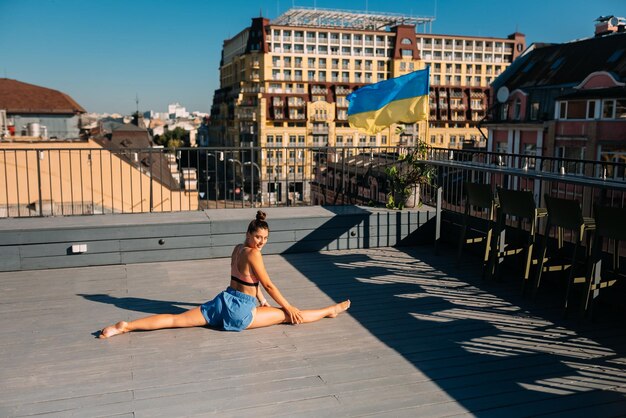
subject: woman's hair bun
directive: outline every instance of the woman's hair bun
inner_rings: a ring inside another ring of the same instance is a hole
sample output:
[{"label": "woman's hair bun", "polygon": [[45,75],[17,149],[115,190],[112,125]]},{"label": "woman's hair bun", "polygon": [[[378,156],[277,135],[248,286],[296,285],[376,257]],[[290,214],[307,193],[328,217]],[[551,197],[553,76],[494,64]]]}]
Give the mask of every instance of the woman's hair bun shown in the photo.
[{"label": "woman's hair bun", "polygon": [[258,212],[257,210],[256,219],[258,221],[264,221],[266,218],[266,213],[260,210]]}]

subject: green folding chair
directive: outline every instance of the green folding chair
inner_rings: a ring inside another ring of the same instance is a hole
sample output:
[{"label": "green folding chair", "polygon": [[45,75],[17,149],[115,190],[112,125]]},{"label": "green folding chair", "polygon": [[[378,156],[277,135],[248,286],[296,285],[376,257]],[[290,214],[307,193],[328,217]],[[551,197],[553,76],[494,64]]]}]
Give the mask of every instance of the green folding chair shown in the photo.
[{"label": "green folding chair", "polygon": [[[547,218],[544,234],[540,245],[533,296],[535,298],[540,288],[543,272],[568,271],[568,276],[564,307],[567,312],[571,288],[576,283],[585,282],[585,276],[575,277],[576,267],[581,261],[585,262],[590,252],[590,231],[595,231],[595,219],[583,217],[579,202],[575,200],[552,197],[548,194],[544,195],[547,211]],[[572,231],[574,245],[571,254],[567,254],[566,248],[564,244],[564,231]],[[556,250],[547,252],[549,236],[553,228],[556,228]],[[586,250],[587,256],[581,257],[581,245],[585,237],[587,241]]]},{"label": "green folding chair", "polygon": [[[499,204],[497,220],[495,233],[498,241],[497,245],[492,245],[488,272],[494,279],[499,280],[501,273],[501,264],[508,257],[523,253],[523,275],[522,290],[524,291],[529,280],[533,251],[535,243],[538,219],[547,215],[547,210],[536,206],[533,195],[530,191],[511,190],[498,187],[497,192]],[[517,223],[517,227],[512,227],[513,232],[525,234],[527,238],[520,244],[516,246],[506,240],[506,222],[508,218]],[[527,231],[523,228],[523,220],[528,220],[529,227]]]},{"label": "green folding chair", "polygon": [[[625,279],[626,277],[620,270],[620,242],[626,241],[626,208],[621,208],[600,206],[596,206],[594,215],[596,227],[594,237],[593,248],[588,265],[587,274],[587,289],[585,302],[583,305],[585,313],[588,314],[593,310],[593,306],[599,295],[601,289],[606,289],[611,287],[621,280]],[[612,267],[608,269],[606,265],[603,266],[603,243],[605,239],[612,240],[613,244],[611,250]]]},{"label": "green folding chair", "polygon": [[[495,225],[495,215],[498,204],[490,185],[473,183],[464,183],[465,198],[465,208],[460,231],[457,252],[457,257],[456,261],[458,266],[461,259],[464,248],[467,244],[474,244],[485,243],[483,254],[483,278],[487,269],[493,232]],[[487,227],[484,231],[469,226],[472,208],[483,210],[487,210]],[[467,238],[468,229],[472,232],[478,232],[481,236]]]}]

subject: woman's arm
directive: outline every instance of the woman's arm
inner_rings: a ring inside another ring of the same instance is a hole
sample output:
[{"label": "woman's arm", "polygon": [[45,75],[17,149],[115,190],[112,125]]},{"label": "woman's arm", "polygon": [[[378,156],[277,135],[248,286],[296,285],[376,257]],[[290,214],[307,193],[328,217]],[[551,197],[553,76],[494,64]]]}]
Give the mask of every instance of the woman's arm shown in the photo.
[{"label": "woman's arm", "polygon": [[265,297],[264,297],[260,287],[257,287],[257,298],[259,301],[260,306],[270,306]]},{"label": "woman's arm", "polygon": [[274,285],[265,269],[261,253],[257,250],[251,250],[248,254],[248,261],[249,263],[263,287],[268,293],[285,311],[289,319],[292,324],[298,324],[302,322],[302,316],[299,309],[291,305],[284,297],[278,288]]}]

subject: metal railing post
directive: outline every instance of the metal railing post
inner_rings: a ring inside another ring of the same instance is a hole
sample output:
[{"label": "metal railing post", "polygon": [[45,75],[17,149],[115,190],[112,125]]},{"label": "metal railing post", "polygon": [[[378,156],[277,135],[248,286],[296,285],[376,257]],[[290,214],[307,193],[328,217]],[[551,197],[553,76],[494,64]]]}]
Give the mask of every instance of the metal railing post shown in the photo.
[{"label": "metal railing post", "polygon": [[43,157],[43,152],[45,151],[38,150],[40,151],[36,151],[37,171],[38,188],[39,210],[39,215],[43,217],[42,193],[41,178],[40,158]]},{"label": "metal railing post", "polygon": [[442,192],[443,188],[438,186],[437,191],[436,208],[435,240],[435,244],[434,246],[436,255],[439,255],[439,246],[441,235],[441,228],[442,206],[442,202],[443,194]]}]

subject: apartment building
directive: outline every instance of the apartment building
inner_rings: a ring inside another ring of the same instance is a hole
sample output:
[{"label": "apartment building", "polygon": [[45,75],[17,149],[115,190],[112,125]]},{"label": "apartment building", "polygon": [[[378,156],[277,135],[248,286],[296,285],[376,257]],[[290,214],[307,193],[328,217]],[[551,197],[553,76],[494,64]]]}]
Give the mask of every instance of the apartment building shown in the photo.
[{"label": "apartment building", "polygon": [[486,146],[485,138],[476,125],[484,119],[490,106],[489,86],[526,48],[525,38],[523,34],[516,32],[505,38],[475,37],[446,35],[416,34],[417,43],[421,59],[431,70],[429,137],[424,139],[432,146],[454,148],[461,148],[465,145],[482,148]]},{"label": "apartment building", "polygon": [[[220,67],[220,88],[215,92],[211,115],[211,136],[216,145],[239,146],[252,144],[268,148],[265,155],[258,155],[259,169],[267,177],[285,178],[291,174],[299,178],[310,178],[307,168],[313,165],[302,162],[296,150],[286,151],[280,147],[319,146],[341,147],[412,146],[422,139],[435,146],[460,147],[464,142],[473,141],[473,145],[483,145],[477,124],[485,115],[489,105],[488,84],[526,48],[524,35],[516,33],[506,38],[491,38],[425,34],[433,18],[385,14],[359,13],[330,10],[297,8],[288,11],[272,21],[262,17],[253,18],[251,26],[224,42]],[[431,121],[405,126],[394,126],[376,135],[367,135],[349,126],[347,119],[348,102],[346,96],[358,87],[396,77],[424,68],[431,65]],[[306,199],[306,192],[293,180],[290,187]],[[269,181],[266,189],[273,187]]]},{"label": "apartment building", "polygon": [[[532,44],[516,63],[492,83],[498,99],[492,108],[484,126],[488,133],[488,151],[504,153],[576,159],[605,161],[604,172],[586,172],[582,165],[563,161],[562,171],[570,173],[602,176],[606,178],[623,178],[623,174],[614,169],[612,163],[626,162],[626,19],[609,16],[598,19],[595,37],[559,44]],[[613,31],[608,24],[615,21]],[[533,164],[532,169],[542,169]]]}]

